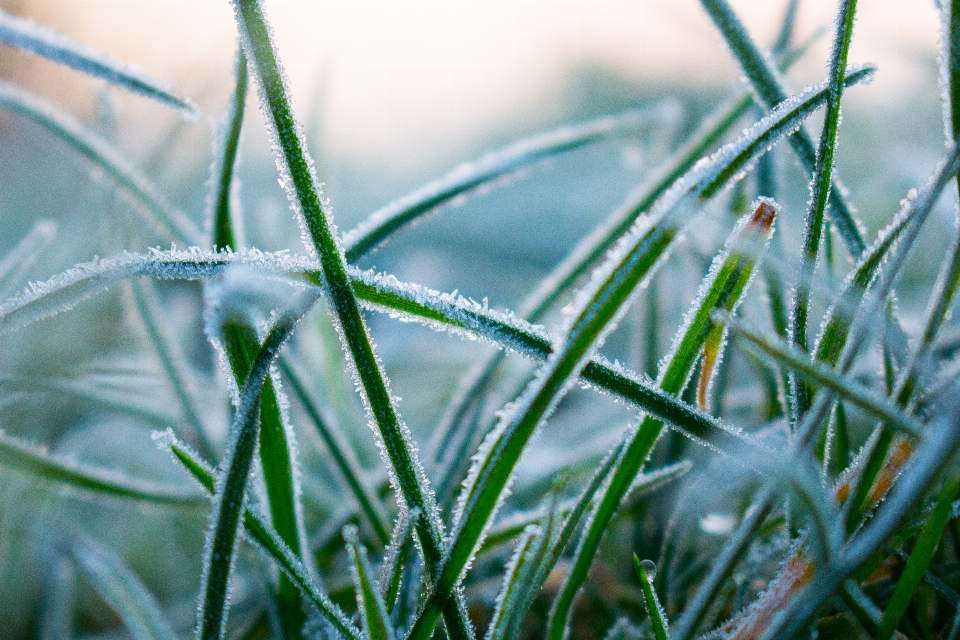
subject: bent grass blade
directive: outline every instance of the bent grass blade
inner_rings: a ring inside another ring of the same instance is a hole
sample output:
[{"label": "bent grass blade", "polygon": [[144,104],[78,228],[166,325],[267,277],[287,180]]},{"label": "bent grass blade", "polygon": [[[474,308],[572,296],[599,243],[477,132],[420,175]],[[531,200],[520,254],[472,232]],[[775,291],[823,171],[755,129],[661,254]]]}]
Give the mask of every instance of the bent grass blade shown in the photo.
[{"label": "bent grass blade", "polygon": [[174,108],[193,120],[200,115],[196,107],[189,99],[176,95],[168,84],[141,71],[134,65],[114,59],[78,43],[53,30],[34,23],[30,20],[14,16],[6,12],[0,12],[0,42],[41,56],[91,76],[99,78],[134,93]]}]

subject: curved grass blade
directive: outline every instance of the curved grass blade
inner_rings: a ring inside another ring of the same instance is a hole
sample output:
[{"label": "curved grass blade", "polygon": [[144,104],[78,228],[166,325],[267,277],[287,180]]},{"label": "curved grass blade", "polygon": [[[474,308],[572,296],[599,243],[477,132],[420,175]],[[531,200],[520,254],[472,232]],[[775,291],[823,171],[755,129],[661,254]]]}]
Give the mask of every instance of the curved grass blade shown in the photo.
[{"label": "curved grass blade", "polygon": [[[811,185],[811,199],[804,223],[803,244],[796,287],[791,306],[790,345],[802,351],[807,351],[807,325],[811,284],[819,252],[828,197],[832,187],[833,162],[839,125],[843,83],[851,39],[857,0],[842,0],[837,19],[837,26],[829,66],[829,83],[830,91],[826,106],[826,112],[817,152]],[[809,392],[793,375],[789,381],[793,399],[791,406],[795,415],[791,416],[793,423],[809,408]]]},{"label": "curved grass blade", "polygon": [[[757,94],[768,109],[772,109],[789,98],[778,73],[750,36],[736,14],[725,0],[700,0],[702,5],[728,44]],[[857,258],[865,247],[858,225],[851,208],[843,196],[843,189],[834,181],[829,196],[831,218],[852,257]],[[816,150],[808,134],[801,128],[789,141],[804,168],[812,174],[816,166]]]},{"label": "curved grass blade", "polygon": [[641,561],[634,553],[633,560],[643,593],[646,609],[651,622],[656,640],[669,640],[668,624],[665,613],[660,604],[653,586],[652,582],[656,575],[656,567],[652,561],[647,560]]},{"label": "curved grass blade", "polygon": [[359,542],[359,536],[357,528],[348,524],[343,530],[343,537],[346,542],[351,561],[351,571],[354,582],[358,607],[361,614],[365,636],[369,640],[394,640],[394,635],[384,600],[373,579],[373,570],[367,557],[366,551]]},{"label": "curved grass blade", "polygon": [[[768,243],[777,209],[771,201],[761,200],[753,212],[744,217],[731,234],[724,249],[716,256],[684,323],[678,332],[671,350],[664,360],[658,381],[660,388],[667,393],[679,395],[686,385],[696,362],[708,340],[718,345],[722,342],[723,329],[715,339],[717,328],[710,319],[714,309],[735,310],[752,278],[757,261]],[[626,492],[649,455],[663,428],[663,422],[648,414],[628,437],[629,444],[594,510],[588,529],[582,537],[575,554],[572,568],[551,610],[547,638],[559,640],[565,637],[573,602],[586,577],[607,526],[621,503]]]},{"label": "curved grass blade", "polygon": [[191,118],[199,116],[196,106],[188,99],[176,95],[168,84],[146,74],[133,65],[119,61],[73,41],[60,33],[36,24],[30,20],[18,17],[0,11],[0,42],[41,56],[91,76],[103,79],[110,83],[178,110]]},{"label": "curved grass blade", "polygon": [[303,377],[289,360],[281,356],[278,361],[280,369],[292,388],[294,394],[316,428],[338,470],[372,529],[382,543],[387,544],[390,540],[389,519],[381,500],[373,492],[364,479],[364,472],[350,447],[338,429],[322,416],[321,411],[313,400],[303,381]]},{"label": "curved grass blade", "polygon": [[229,249],[235,251],[243,244],[239,241],[239,225],[237,183],[233,178],[238,154],[246,101],[248,81],[248,65],[243,51],[240,47],[237,52],[235,64],[235,89],[227,116],[227,126],[223,136],[223,143],[213,170],[216,188],[211,194],[212,226],[212,244],[215,249]]},{"label": "curved grass blade", "polygon": [[738,336],[747,340],[786,368],[811,381],[833,390],[837,395],[867,412],[909,434],[917,436],[922,434],[924,427],[922,423],[903,412],[901,408],[863,386],[852,379],[816,361],[811,360],[793,348],[774,337],[763,335],[742,320],[720,313],[714,313],[713,317],[715,321],[728,327]]},{"label": "curved grass blade", "polygon": [[632,110],[620,115],[602,117],[572,126],[566,126],[516,142],[500,150],[488,153],[476,161],[459,166],[443,178],[430,183],[374,212],[356,228],[346,233],[342,239],[346,260],[351,263],[374,250],[400,229],[433,210],[485,185],[545,159],[619,136],[634,134],[642,129],[666,126],[678,120],[678,106],[672,102],[663,102],[644,109]]},{"label": "curved grass blade", "polygon": [[47,220],[41,220],[34,223],[30,231],[4,259],[0,260],[0,295],[6,295],[13,285],[36,258],[40,252],[50,245],[56,235],[57,227],[54,222]]},{"label": "curved grass blade", "polygon": [[[384,374],[377,359],[347,274],[345,258],[333,228],[332,215],[321,196],[321,191],[304,143],[299,124],[293,115],[284,78],[260,0],[233,0],[244,49],[257,82],[268,126],[274,139],[282,180],[310,248],[316,252],[320,262],[327,299],[346,351],[359,379],[362,395],[390,463],[393,481],[404,507],[420,509],[422,516],[418,521],[418,535],[428,571],[435,571],[440,563],[443,545],[442,523],[427,478],[418,461],[415,445],[395,406]],[[452,640],[464,640],[472,636],[462,599],[447,608],[445,623]]]},{"label": "curved grass blade", "polygon": [[196,635],[198,640],[220,640],[224,637],[229,603],[229,586],[247,495],[247,485],[253,460],[260,437],[260,415],[261,393],[268,379],[271,366],[281,345],[292,332],[300,313],[289,312],[280,316],[253,358],[244,382],[231,431],[228,449],[217,478],[217,488],[205,549]]},{"label": "curved grass blade", "polygon": [[508,563],[501,588],[496,599],[496,606],[484,640],[505,640],[517,636],[510,635],[511,622],[514,617],[521,613],[516,606],[516,599],[534,567],[534,557],[544,542],[544,531],[539,525],[531,524],[525,528]]},{"label": "curved grass blade", "polygon": [[178,402],[182,415],[188,423],[201,452],[208,457],[212,457],[215,449],[207,434],[207,430],[200,416],[200,411],[191,386],[188,367],[183,355],[163,325],[156,294],[151,282],[135,282],[131,283],[132,295],[137,312],[150,342]]},{"label": "curved grass blade", "polygon": [[164,616],[156,600],[132,571],[113,552],[91,540],[78,538],[71,543],[72,556],[81,575],[97,592],[104,601],[113,609],[136,640],[176,640],[176,636]]},{"label": "curved grass blade", "polygon": [[0,108],[13,112],[33,122],[67,143],[81,155],[104,171],[111,181],[134,200],[149,217],[153,225],[173,240],[190,244],[199,244],[201,235],[194,224],[181,212],[172,206],[146,177],[123,157],[119,151],[87,130],[80,122],[42,99],[26,93],[10,83],[0,81]]},{"label": "curved grass blade", "polygon": [[953,503],[960,493],[960,478],[955,478],[945,483],[914,547],[904,570],[886,607],[877,632],[873,637],[877,640],[890,640],[907,609],[931,562],[951,513]]},{"label": "curved grass blade", "polygon": [[[265,554],[272,558],[291,580],[295,582],[305,597],[309,599],[330,624],[345,637],[354,640],[361,640],[361,634],[347,619],[343,612],[325,596],[309,576],[306,568],[287,546],[272,527],[258,514],[247,507],[243,515],[243,524],[250,539],[258,544]],[[160,446],[169,450],[199,484],[213,497],[215,492],[216,480],[216,472],[195,452],[187,445],[176,438],[172,431],[168,430],[163,432],[154,432],[153,437]]]},{"label": "curved grass blade", "polygon": [[201,506],[206,502],[205,498],[191,490],[129,478],[123,474],[55,458],[45,452],[0,431],[0,465],[33,475],[46,481],[57,483],[91,496],[130,500],[144,503],[194,508]]}]

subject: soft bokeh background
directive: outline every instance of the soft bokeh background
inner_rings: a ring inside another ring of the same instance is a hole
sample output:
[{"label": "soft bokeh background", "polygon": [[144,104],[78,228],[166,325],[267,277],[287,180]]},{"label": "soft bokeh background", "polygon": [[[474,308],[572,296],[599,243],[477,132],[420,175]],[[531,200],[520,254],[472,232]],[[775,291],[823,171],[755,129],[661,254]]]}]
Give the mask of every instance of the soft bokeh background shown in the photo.
[{"label": "soft bokeh background", "polygon": [[[709,109],[743,86],[731,55],[694,0],[310,1],[267,0],[266,6],[309,143],[341,229],[349,229],[378,207],[482,152],[551,127],[672,97],[683,107],[676,124],[644,137],[592,147],[536,167],[506,185],[424,221],[363,262],[440,290],[456,290],[499,308],[516,308],[523,295],[587,232],[628,194]],[[200,105],[201,120],[186,123],[168,110],[18,51],[0,46],[0,76],[52,100],[123,150],[192,218],[202,220],[216,123],[222,118],[232,86],[235,27],[227,0],[4,0],[0,5],[164,78]],[[0,340],[0,428],[71,458],[158,480],[185,484],[183,474],[150,443],[149,430],[177,422],[176,408],[130,312],[122,289]],[[928,176],[943,149],[936,69],[937,11],[932,0],[875,0],[861,3],[850,61],[877,63],[876,81],[848,92],[837,168],[872,233],[895,212],[899,199]],[[51,536],[76,529],[107,542],[140,574],[185,632],[191,626],[204,514],[177,515],[161,509],[89,502],[0,469],[0,637],[26,637],[34,633],[45,588]],[[0,113],[0,256],[16,244],[39,218],[58,224],[58,241],[22,277],[38,281],[80,262],[162,243],[148,232],[115,233],[141,225],[107,182],[59,141],[10,115]],[[419,439],[425,441],[461,375],[484,347],[373,316],[373,330],[405,416]],[[248,241],[265,249],[299,248],[297,232],[280,189],[256,102],[250,99],[239,171]],[[197,286],[163,286],[161,292],[173,331],[190,359],[205,394],[223,394],[222,378],[202,335]],[[600,454],[630,419],[630,410],[576,391],[550,427]],[[727,224],[718,222],[689,238],[691,250],[669,265],[675,287],[661,293],[668,327],[675,326]],[[311,533],[318,536],[337,490],[315,437],[302,432]],[[784,2],[737,0],[732,3],[761,42],[774,39]],[[784,237],[795,238],[806,199],[805,181],[785,153]],[[789,77],[794,90],[825,77],[829,38],[822,35]],[[80,627],[90,633],[113,634],[117,621],[89,590],[80,591]],[[916,279],[935,268],[953,220],[945,204],[933,220]],[[832,27],[834,1],[803,0],[798,18],[798,40]],[[638,312],[611,341],[609,352],[643,369],[635,344],[643,321]],[[371,470],[378,457],[355,405],[341,418]],[[562,450],[546,449],[529,463],[531,483],[563,462]],[[227,410],[226,400],[211,403],[210,429],[222,438]],[[747,393],[729,410],[748,417],[756,398]],[[901,291],[907,316],[923,292]],[[237,597],[257,597],[256,583]]]}]

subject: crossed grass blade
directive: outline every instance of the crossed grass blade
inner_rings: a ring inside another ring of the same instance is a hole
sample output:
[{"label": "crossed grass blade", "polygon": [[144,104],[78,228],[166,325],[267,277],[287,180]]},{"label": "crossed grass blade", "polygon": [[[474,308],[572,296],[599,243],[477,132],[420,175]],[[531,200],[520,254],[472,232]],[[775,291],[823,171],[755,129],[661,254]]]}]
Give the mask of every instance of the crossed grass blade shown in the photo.
[{"label": "crossed grass blade", "polygon": [[[639,226],[627,235],[606,265],[597,270],[593,282],[584,289],[578,299],[567,336],[555,349],[553,356],[489,437],[464,493],[463,507],[443,570],[435,584],[434,591],[411,630],[411,638],[425,638],[432,630],[439,612],[438,604],[458,582],[502,497],[502,493],[527,442],[585,363],[583,359],[604,335],[629,298],[629,294],[655,263],[672,239],[677,221],[670,215],[697,199],[714,194],[748,162],[760,155],[785,131],[779,128],[789,122],[791,131],[809,112],[809,98],[814,94],[825,98],[814,89],[783,104],[738,140],[697,165],[673,186],[656,205],[646,225]],[[869,70],[861,69],[851,75],[869,74]]]},{"label": "crossed grass blade", "polygon": [[[715,258],[689,311],[683,326],[678,330],[672,349],[662,363],[657,383],[665,393],[679,395],[688,382],[696,362],[702,355],[705,369],[718,358],[724,331],[711,322],[711,313],[716,309],[735,310],[752,279],[756,264],[769,241],[777,208],[771,201],[759,201],[753,212],[744,217],[731,233],[724,248]],[[649,455],[663,428],[663,422],[651,416],[647,416],[624,437],[629,444],[593,512],[588,529],[580,539],[571,570],[550,611],[548,638],[559,640],[566,636],[574,599],[584,581],[603,536],[630,485]]]},{"label": "crossed grass blade", "polygon": [[[260,2],[256,0],[235,0],[234,6],[245,53],[257,83],[269,129],[276,143],[278,166],[291,203],[297,212],[309,248],[316,252],[320,262],[327,298],[346,351],[362,387],[362,397],[373,418],[377,435],[390,461],[392,477],[400,498],[407,508],[418,508],[423,516],[418,521],[418,533],[428,571],[436,571],[441,558],[443,542],[442,524],[427,478],[418,460],[415,446],[394,405],[385,377],[376,356],[347,276],[345,259],[333,227],[332,216],[321,197],[321,191],[305,146],[299,125],[293,115],[284,78]],[[471,638],[472,632],[463,606],[453,602],[445,615],[447,631],[456,640]]]},{"label": "crossed grass blade", "polygon": [[[296,557],[266,520],[260,515],[248,507],[243,512],[243,525],[251,540],[257,544],[298,587],[306,598],[313,604],[329,624],[345,637],[351,640],[360,640],[361,636],[360,631],[353,626],[342,611],[330,600],[313,581],[303,563]],[[170,451],[173,456],[211,497],[215,496],[216,480],[216,472],[194,451],[169,431],[155,432],[153,437],[159,446]]]}]

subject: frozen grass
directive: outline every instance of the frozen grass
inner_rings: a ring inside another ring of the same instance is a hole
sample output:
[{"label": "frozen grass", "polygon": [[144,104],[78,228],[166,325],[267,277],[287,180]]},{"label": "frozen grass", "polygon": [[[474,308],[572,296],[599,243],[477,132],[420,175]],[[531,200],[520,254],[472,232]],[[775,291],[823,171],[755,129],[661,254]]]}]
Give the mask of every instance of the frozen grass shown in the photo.
[{"label": "frozen grass", "polygon": [[[950,311],[960,277],[960,216],[941,262],[921,250],[939,202],[952,203],[960,159],[960,0],[942,0],[942,95],[946,151],[931,175],[888,206],[875,238],[866,234],[834,165],[837,146],[858,146],[841,125],[842,100],[875,72],[848,61],[858,2],[840,1],[825,81],[794,93],[783,75],[808,46],[794,43],[795,1],[788,2],[777,41],[768,57],[724,0],[701,0],[752,86],[675,143],[663,144],[680,117],[677,103],[662,102],[560,128],[505,146],[378,209],[355,229],[340,234],[302,134],[263,5],[258,0],[233,0],[240,38],[231,105],[217,143],[204,213],[183,211],[114,144],[64,112],[13,86],[0,86],[0,107],[40,127],[91,164],[144,224],[128,229],[106,216],[101,227],[111,258],[95,257],[22,288],[32,263],[60,241],[55,223],[39,221],[0,264],[0,304],[0,339],[31,357],[22,335],[69,345],[75,336],[63,324],[119,284],[126,313],[115,321],[142,341],[147,376],[135,377],[126,361],[89,354],[90,369],[42,372],[34,378],[3,372],[0,433],[0,568],[7,585],[18,571],[44,583],[23,600],[9,634],[61,638],[119,632],[142,638],[329,637],[378,640],[565,638],[956,638],[960,629],[960,551],[956,326]],[[496,187],[522,192],[529,168],[625,139],[656,156],[640,185],[511,311],[358,266],[374,251],[423,218]],[[255,91],[270,134],[280,179],[304,244],[276,252],[261,251],[256,231],[245,234],[237,165],[249,93]],[[190,115],[196,109],[162,82],[23,19],[0,13],[0,41],[46,57]],[[44,445],[24,419],[39,388],[49,395],[69,391],[122,425],[167,426],[123,449],[119,428],[73,455],[70,424],[62,441]],[[497,346],[466,372],[434,427],[409,429],[388,379],[394,370],[417,371],[418,385],[402,382],[406,392],[433,398],[444,373],[433,350],[457,337]],[[383,363],[372,334],[398,321],[419,323],[439,335],[414,342],[400,365]],[[51,504],[110,510],[110,524],[45,514]],[[202,310],[201,332],[170,311],[176,300]],[[825,113],[818,144],[803,125],[821,107]],[[182,247],[144,249],[152,233]],[[809,196],[807,208],[785,206],[799,190]],[[102,376],[127,390],[118,403]],[[806,178],[776,155],[795,155]],[[685,311],[678,315],[664,302],[668,291]],[[623,332],[643,334],[623,351]],[[636,416],[626,429],[617,420],[625,411]],[[0,614],[12,597],[1,589]]]}]

